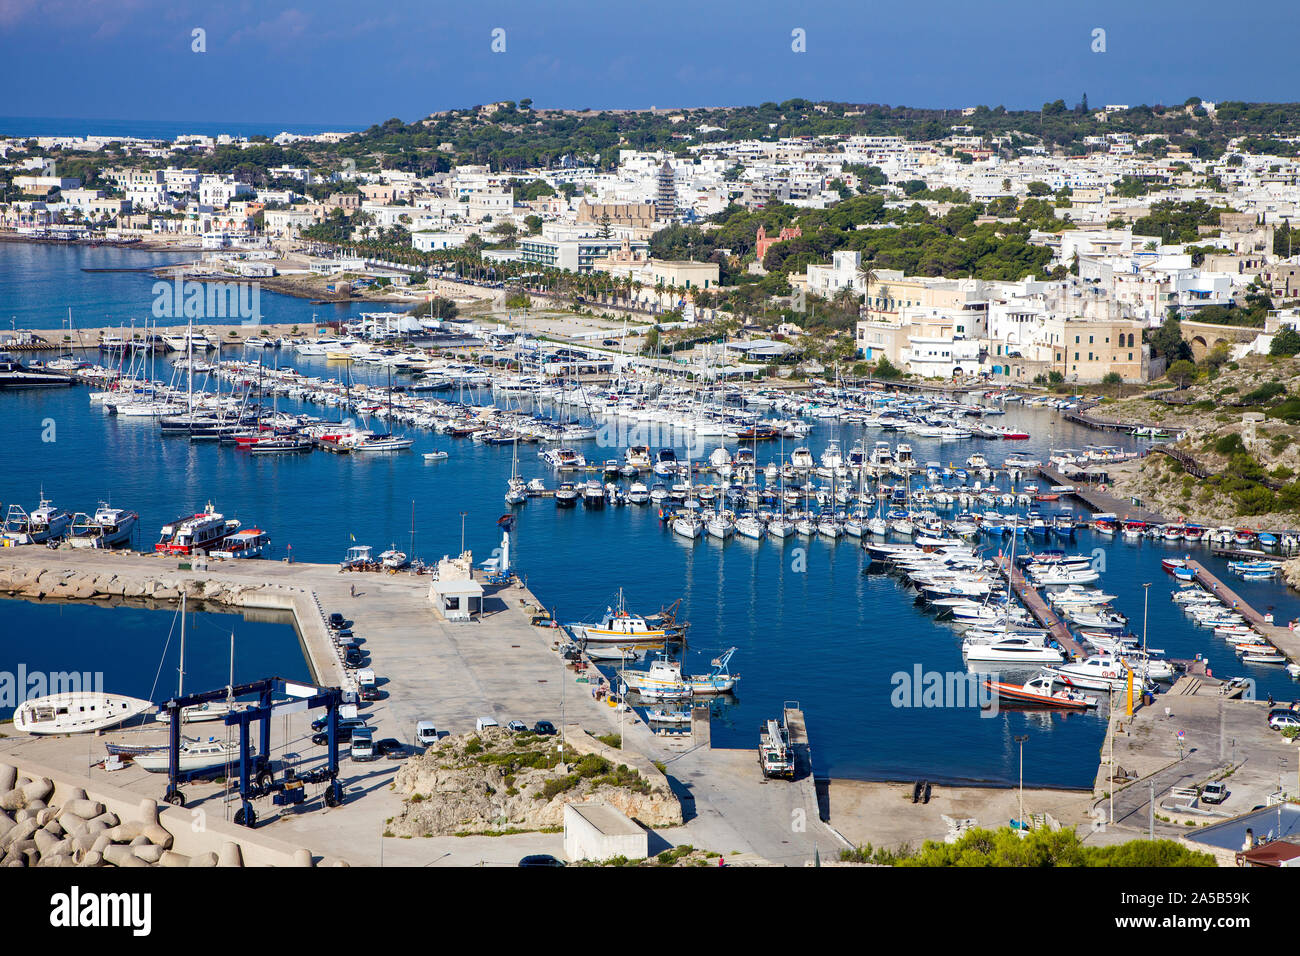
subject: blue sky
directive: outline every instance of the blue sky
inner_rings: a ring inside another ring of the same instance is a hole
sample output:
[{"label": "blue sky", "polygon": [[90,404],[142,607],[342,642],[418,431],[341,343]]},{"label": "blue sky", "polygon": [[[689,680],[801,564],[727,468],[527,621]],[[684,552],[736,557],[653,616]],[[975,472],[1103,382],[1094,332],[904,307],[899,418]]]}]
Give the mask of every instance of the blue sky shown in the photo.
[{"label": "blue sky", "polygon": [[[1058,97],[1072,104],[1086,91],[1091,104],[1181,102],[1187,97],[1283,101],[1300,99],[1293,82],[1300,2],[1263,0],[1247,6],[1197,0],[1094,0],[1084,3],[1031,0],[932,0],[922,3],[672,0],[636,4],[619,0],[477,0],[473,3],[320,0],[316,2],[192,2],[181,0],[0,0],[0,113],[21,116],[363,125],[395,115],[409,121],[438,109],[530,96],[536,105],[574,108],[736,105],[796,97],[937,107],[989,104],[1031,108]],[[193,29],[206,31],[206,53],[191,51]],[[806,30],[806,52],[793,53],[791,32]],[[505,53],[491,52],[493,29],[505,30]],[[1105,30],[1105,53],[1092,52],[1094,29]]]}]

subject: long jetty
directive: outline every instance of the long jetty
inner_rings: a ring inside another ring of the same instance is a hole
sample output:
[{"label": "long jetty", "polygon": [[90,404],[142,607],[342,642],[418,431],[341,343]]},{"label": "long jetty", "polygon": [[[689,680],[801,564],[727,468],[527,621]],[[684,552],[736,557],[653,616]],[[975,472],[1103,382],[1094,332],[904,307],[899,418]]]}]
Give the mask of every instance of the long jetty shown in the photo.
[{"label": "long jetty", "polygon": [[1068,486],[1072,488],[1071,495],[1081,501],[1095,512],[1112,513],[1124,519],[1143,521],[1150,523],[1161,524],[1165,523],[1164,517],[1157,512],[1142,506],[1132,504],[1130,500],[1120,498],[1091,485],[1081,485],[1072,481],[1055,469],[1042,464],[1038,469],[1041,476],[1056,486]]},{"label": "long jetty", "polygon": [[1276,647],[1292,662],[1300,662],[1300,636],[1289,628],[1276,625],[1270,616],[1260,612],[1223,583],[1220,579],[1195,560],[1187,560],[1187,566],[1194,571],[1197,583],[1214,595],[1225,605],[1239,612],[1262,636]]},{"label": "long jetty", "polygon": [[1030,612],[1041,626],[1047,629],[1053,638],[1075,658],[1080,658],[1088,656],[1083,648],[1071,635],[1066,625],[1044,600],[1037,590],[1012,563],[1009,556],[1001,556],[996,562],[1000,571],[1007,580],[1012,591]]}]

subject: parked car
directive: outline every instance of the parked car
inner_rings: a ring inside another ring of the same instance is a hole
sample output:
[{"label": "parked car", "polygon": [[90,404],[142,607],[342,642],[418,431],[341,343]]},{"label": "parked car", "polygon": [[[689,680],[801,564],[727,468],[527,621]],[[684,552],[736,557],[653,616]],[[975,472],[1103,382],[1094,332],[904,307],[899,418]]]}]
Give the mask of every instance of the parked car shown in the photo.
[{"label": "parked car", "polygon": [[533,727],[533,733],[540,735],[555,735],[557,732],[553,723],[547,720],[538,720]]},{"label": "parked car", "polygon": [[1270,715],[1268,719],[1268,723],[1271,729],[1280,731],[1286,728],[1300,728],[1300,714],[1288,711],[1280,711]]},{"label": "parked car", "polygon": [[1222,804],[1229,794],[1226,785],[1221,781],[1215,781],[1207,784],[1201,789],[1200,798],[1201,803],[1216,804]]},{"label": "parked car", "polygon": [[327,622],[330,627],[336,629],[344,627],[347,623],[343,615],[339,612],[335,612],[330,614]]},{"label": "parked car", "polygon": [[523,857],[519,862],[517,866],[524,867],[563,867],[567,865],[553,856],[548,854],[534,854]]},{"label": "parked car", "polygon": [[[339,717],[338,724],[340,731],[346,728],[349,729],[368,726],[362,717]],[[311,729],[316,732],[325,731],[328,725],[328,717],[321,717],[311,722]]]},{"label": "parked car", "polygon": [[508,722],[506,726],[507,730],[515,733],[528,731],[528,727],[525,722],[516,719]]},{"label": "parked car", "polygon": [[476,731],[481,732],[488,728],[499,728],[499,724],[493,717],[487,716],[480,716],[476,721]]},{"label": "parked car", "polygon": [[375,745],[375,751],[377,755],[387,757],[390,759],[400,759],[407,756],[407,752],[406,745],[395,738],[385,738],[378,741]]}]

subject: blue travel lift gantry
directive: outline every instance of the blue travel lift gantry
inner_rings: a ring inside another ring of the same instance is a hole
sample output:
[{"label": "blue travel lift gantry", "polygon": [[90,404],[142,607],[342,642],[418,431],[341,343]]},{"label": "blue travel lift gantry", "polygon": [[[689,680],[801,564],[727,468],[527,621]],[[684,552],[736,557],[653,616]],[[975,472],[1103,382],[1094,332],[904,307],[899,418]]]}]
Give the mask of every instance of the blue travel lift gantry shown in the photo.
[{"label": "blue travel lift gantry", "polygon": [[[339,688],[321,688],[308,684],[271,677],[239,685],[170,699],[159,705],[170,713],[168,784],[164,799],[173,805],[184,806],[185,800],[180,788],[179,757],[183,708],[209,702],[229,700],[254,693],[259,695],[259,701],[225,715],[224,722],[227,726],[239,725],[240,731],[240,750],[239,763],[241,808],[236,812],[235,823],[255,827],[257,818],[251,800],[275,789],[273,768],[270,759],[270,717],[325,707],[327,711],[327,766],[294,779],[315,783],[328,782],[323,801],[328,807],[342,803],[342,787],[338,780],[339,763],[338,742],[338,710],[343,698]],[[250,723],[260,719],[260,746],[255,756],[249,752]],[[291,699],[274,701],[274,694],[286,695]],[[291,775],[291,768],[286,770],[286,777]]]}]

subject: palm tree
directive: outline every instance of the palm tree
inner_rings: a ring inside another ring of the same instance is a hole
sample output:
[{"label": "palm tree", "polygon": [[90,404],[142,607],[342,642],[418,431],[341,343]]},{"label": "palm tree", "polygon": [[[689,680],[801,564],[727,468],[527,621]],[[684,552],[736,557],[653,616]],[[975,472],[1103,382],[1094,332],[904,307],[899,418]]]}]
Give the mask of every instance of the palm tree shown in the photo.
[{"label": "palm tree", "polygon": [[864,305],[868,314],[870,311],[870,292],[871,284],[876,281],[878,277],[872,265],[873,260],[867,260],[857,269],[856,277],[864,282]]}]

